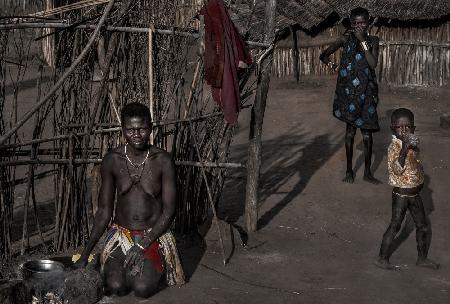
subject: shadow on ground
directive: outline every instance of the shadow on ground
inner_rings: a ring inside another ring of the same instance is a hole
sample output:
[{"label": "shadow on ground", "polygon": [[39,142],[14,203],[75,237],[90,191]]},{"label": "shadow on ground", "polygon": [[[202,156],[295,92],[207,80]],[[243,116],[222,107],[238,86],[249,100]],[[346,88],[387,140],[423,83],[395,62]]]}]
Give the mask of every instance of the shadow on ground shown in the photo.
[{"label": "shadow on ground", "polygon": [[[336,138],[326,134],[318,135],[312,137],[309,131],[297,125],[288,132],[273,139],[263,141],[263,162],[260,183],[260,204],[263,205],[268,197],[274,194],[280,194],[284,196],[273,207],[260,216],[258,223],[259,229],[264,227],[303,191],[311,178],[330,158],[339,149],[342,144],[335,144]],[[245,192],[246,180],[245,172],[229,178],[223,192],[223,199],[219,209],[219,217],[231,223],[235,223],[244,213]],[[233,159],[243,160],[247,159],[247,144],[235,147],[232,152]]]}]

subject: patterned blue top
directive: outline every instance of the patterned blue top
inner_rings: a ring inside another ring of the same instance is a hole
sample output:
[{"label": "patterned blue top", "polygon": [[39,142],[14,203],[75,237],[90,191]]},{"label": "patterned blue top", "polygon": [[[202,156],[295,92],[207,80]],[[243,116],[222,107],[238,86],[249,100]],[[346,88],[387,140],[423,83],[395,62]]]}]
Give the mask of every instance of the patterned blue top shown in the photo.
[{"label": "patterned blue top", "polygon": [[358,128],[379,131],[378,117],[376,109],[378,104],[378,87],[375,72],[369,65],[358,40],[353,33],[345,33],[346,42],[343,45],[333,106],[333,116]]}]

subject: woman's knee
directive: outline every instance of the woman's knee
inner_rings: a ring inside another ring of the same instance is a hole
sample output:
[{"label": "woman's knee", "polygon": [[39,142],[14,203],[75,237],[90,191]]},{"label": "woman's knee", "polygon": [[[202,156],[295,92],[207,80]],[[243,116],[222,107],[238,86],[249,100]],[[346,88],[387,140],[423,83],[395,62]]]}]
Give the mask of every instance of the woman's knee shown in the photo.
[{"label": "woman's knee", "polygon": [[116,278],[108,279],[107,277],[105,284],[105,293],[108,294],[114,294],[120,296],[127,295],[128,291],[127,287],[124,281]]},{"label": "woman's knee", "polygon": [[145,298],[147,298],[153,295],[157,291],[158,287],[158,282],[140,282],[135,284],[133,289],[136,297]]},{"label": "woman's knee", "polygon": [[354,138],[356,134],[356,132],[348,131],[347,131],[345,135],[345,139],[346,141],[350,141],[354,140]]}]

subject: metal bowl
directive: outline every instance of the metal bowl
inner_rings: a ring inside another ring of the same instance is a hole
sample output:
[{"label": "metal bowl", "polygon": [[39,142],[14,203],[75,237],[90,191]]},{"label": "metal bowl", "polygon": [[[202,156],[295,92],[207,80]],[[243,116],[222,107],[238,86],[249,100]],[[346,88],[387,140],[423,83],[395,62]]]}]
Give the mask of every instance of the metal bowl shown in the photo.
[{"label": "metal bowl", "polygon": [[64,271],[64,265],[60,262],[49,260],[41,259],[43,260],[31,260],[26,262],[22,265],[22,269],[23,275],[25,279],[36,279],[55,278],[59,277]]}]

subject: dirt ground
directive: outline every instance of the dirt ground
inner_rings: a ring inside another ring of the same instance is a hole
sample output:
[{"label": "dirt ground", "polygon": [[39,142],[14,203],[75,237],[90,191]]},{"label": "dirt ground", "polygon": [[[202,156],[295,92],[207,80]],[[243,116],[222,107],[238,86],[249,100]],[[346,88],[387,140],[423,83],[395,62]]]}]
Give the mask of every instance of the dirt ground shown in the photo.
[{"label": "dirt ground", "polygon": [[[214,225],[208,234],[206,250],[194,246],[182,250],[186,270],[190,277],[189,283],[180,288],[166,288],[148,300],[138,300],[132,295],[122,298],[104,297],[101,303],[358,303],[395,304],[450,303],[450,240],[448,236],[450,230],[448,184],[450,177],[450,130],[439,127],[439,118],[442,112],[450,110],[449,94],[450,88],[395,88],[381,86],[379,112],[381,131],[374,135],[374,173],[384,184],[377,186],[362,181],[363,165],[361,135],[357,134],[355,154],[356,182],[351,185],[342,183],[345,167],[345,152],[343,144],[344,125],[331,116],[331,102],[334,91],[334,78],[309,78],[302,78],[299,84],[290,79],[272,79],[264,125],[263,162],[261,186],[260,230],[249,237],[246,249],[239,245],[238,233],[233,234],[236,245],[232,251],[230,232],[226,237],[227,256],[232,254],[228,264],[223,267]],[[416,116],[417,133],[420,137],[422,154],[427,180],[422,195],[432,223],[433,238],[429,256],[443,265],[438,271],[415,267],[416,253],[414,231],[404,231],[402,236],[408,237],[390,259],[400,269],[396,271],[384,271],[374,266],[382,236],[389,222],[391,211],[391,187],[387,184],[386,151],[390,141],[389,118],[391,110],[400,106],[412,109]],[[245,197],[245,171],[230,171],[230,177],[224,190],[220,208],[221,217],[232,223],[236,232],[243,224],[242,216]],[[244,110],[241,114],[231,154],[233,161],[245,161],[248,133],[249,110]]]},{"label": "dirt ground", "polygon": [[[227,229],[225,242],[229,264],[223,265],[214,225],[206,238],[206,248],[195,246],[182,249],[182,258],[190,281],[182,288],[166,288],[148,300],[140,300],[131,295],[121,298],[104,297],[101,303],[348,303],[410,303],[450,303],[450,240],[446,234],[450,232],[448,184],[450,177],[450,130],[439,128],[439,118],[442,113],[450,111],[449,88],[394,88],[381,85],[379,112],[381,131],[374,135],[374,151],[373,166],[375,176],[383,181],[383,185],[375,186],[362,181],[363,163],[361,136],[357,134],[355,156],[356,182],[351,185],[342,183],[345,167],[345,153],[343,143],[345,125],[331,116],[331,105],[335,81],[334,77],[326,78],[303,77],[298,84],[291,79],[272,79],[264,124],[263,161],[260,192],[261,196],[258,232],[248,236],[248,247],[239,246],[239,232],[243,226],[242,216],[245,198],[245,170],[229,171],[229,177],[220,202],[220,217],[233,225],[232,234]],[[394,254],[391,261],[400,267],[398,271],[384,271],[374,266],[381,239],[390,219],[391,189],[387,184],[386,151],[390,141],[389,118],[391,110],[400,106],[412,109],[416,115],[417,133],[420,137],[423,161],[427,178],[426,186],[422,193],[424,202],[430,212],[433,235],[430,257],[443,264],[440,270],[418,269],[415,265],[416,253],[414,232],[405,232],[409,237]],[[241,113],[232,146],[231,161],[245,162],[247,153],[249,109]],[[45,202],[49,199],[44,192],[38,194],[40,201]],[[17,196],[23,196],[19,186]]]}]

